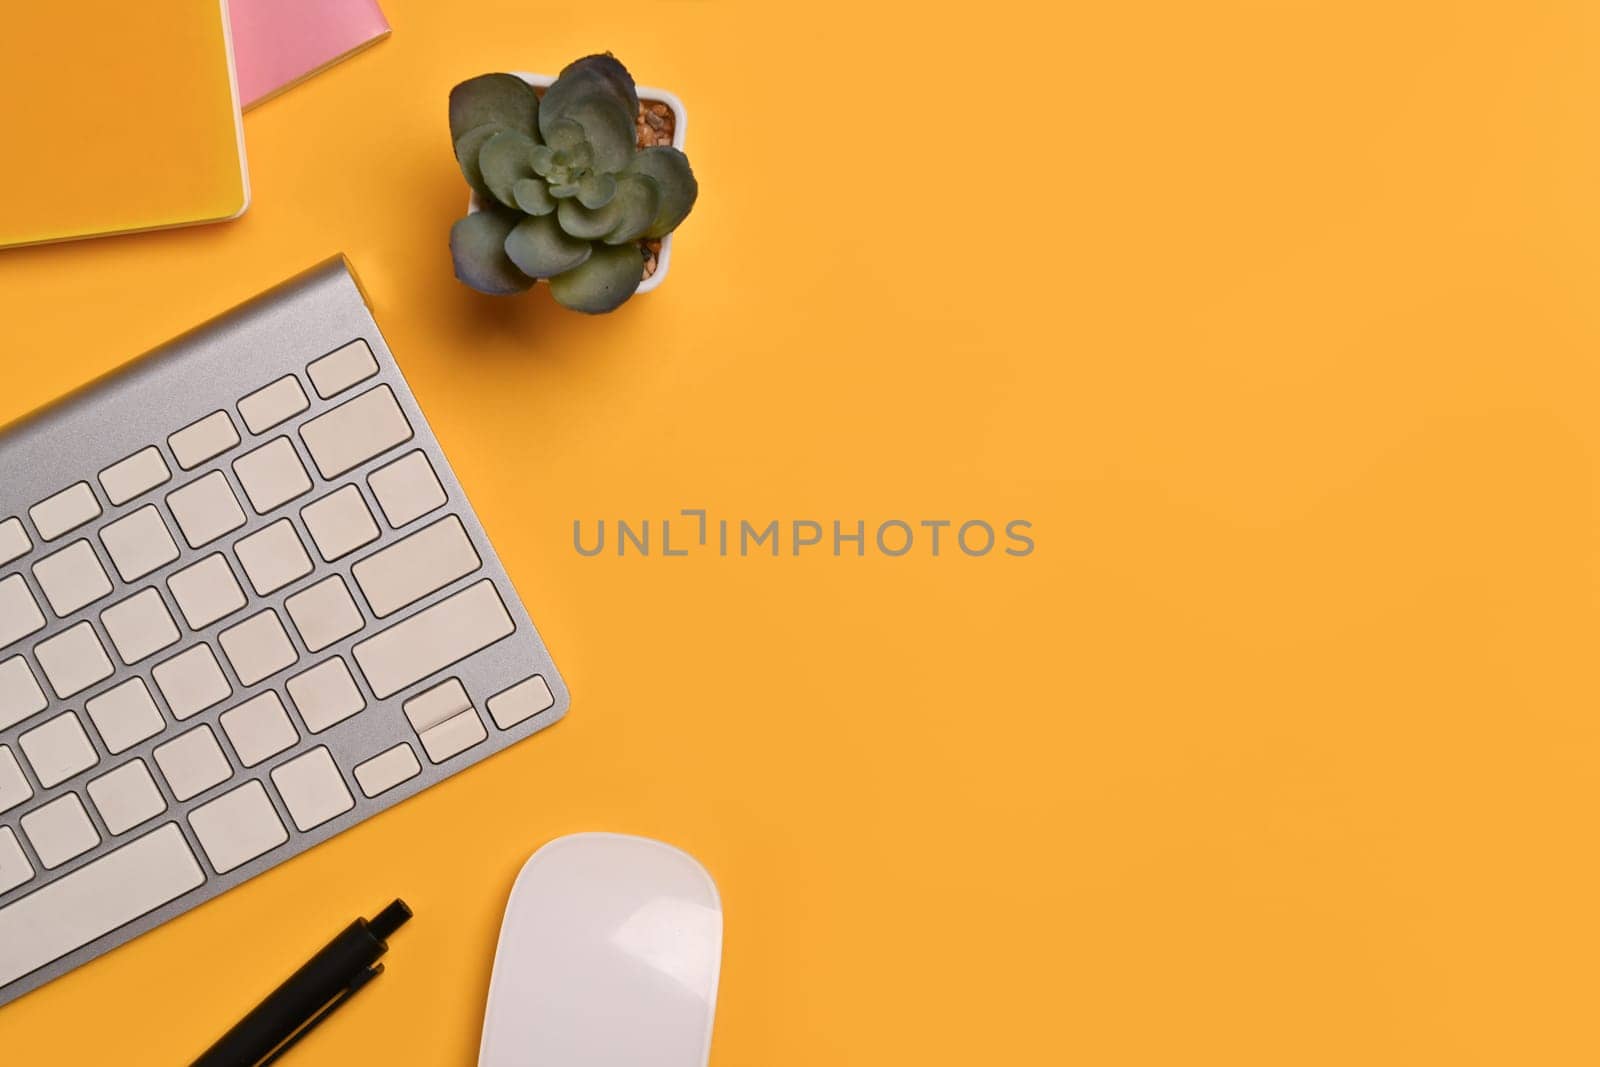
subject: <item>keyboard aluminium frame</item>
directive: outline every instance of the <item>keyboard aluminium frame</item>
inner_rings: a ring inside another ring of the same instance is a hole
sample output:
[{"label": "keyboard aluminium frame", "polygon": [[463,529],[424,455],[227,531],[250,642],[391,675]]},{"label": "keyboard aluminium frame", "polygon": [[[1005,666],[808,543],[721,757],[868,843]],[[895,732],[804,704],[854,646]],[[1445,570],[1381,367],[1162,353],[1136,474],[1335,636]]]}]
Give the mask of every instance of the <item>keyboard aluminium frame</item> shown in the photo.
[{"label": "keyboard aluminium frame", "polygon": [[[305,461],[297,427],[349,399],[358,389],[324,401],[308,386],[306,365],[358,337],[367,340],[380,370],[360,388],[390,385],[415,437],[333,480],[358,486],[386,532],[380,542],[331,564],[317,563],[312,575],[265,598],[252,598],[250,612],[270,605],[285,619],[284,600],[313,581],[340,573],[353,590],[352,565],[404,535],[386,529],[365,476],[413,450],[425,452],[448,497],[437,515],[458,515],[483,563],[480,569],[382,620],[358,597],[365,624],[361,632],[311,656],[297,643],[300,663],[252,687],[241,686],[229,670],[234,697],[175,726],[151,739],[113,757],[95,736],[101,770],[140,756],[178,732],[209,723],[220,738],[219,715],[316,663],[343,655],[367,703],[366,710],[318,734],[300,729],[300,741],[271,762],[247,770],[235,765],[227,789],[267,776],[269,768],[319,746],[329,747],[356,803],[352,810],[305,833],[297,832],[281,799],[269,785],[267,792],[290,834],[288,842],[222,875],[215,874],[185,816],[224,790],[211,789],[183,803],[168,796],[165,814],[1,895],[0,908],[20,900],[113,850],[175,821],[207,876],[204,884],[1,988],[0,1007],[561,719],[569,707],[569,693],[396,363],[343,256],[336,256],[0,431],[0,516],[28,516],[28,508],[77,481],[89,481],[105,512],[90,530],[163,498],[164,494],[219,469],[242,501],[245,497],[229,462],[253,441],[187,472],[172,461],[165,435],[223,408],[238,421],[238,399],[290,373],[306,384],[311,407],[259,440],[287,433]],[[516,628],[511,635],[385,699],[378,699],[349,652],[352,646],[487,578],[493,582]],[[436,765],[428,759],[403,712],[404,701],[452,676],[462,681],[487,729],[488,739]],[[122,506],[111,507],[95,475],[153,443],[162,449],[174,476],[167,484]],[[404,741],[418,753],[421,773],[373,799],[366,798],[352,774],[354,766]],[[502,731],[486,711],[487,700],[538,673],[546,680],[556,703],[545,711]],[[246,507],[247,523],[224,542],[193,551],[178,537],[179,559],[135,584],[156,586],[179,621],[163,578],[296,511],[280,509],[265,518]],[[0,742],[16,747],[17,735],[65,709],[82,711],[85,700],[136,675],[148,680],[157,658],[123,669],[88,691],[0,732]],[[0,656],[25,654],[38,675],[30,647],[88,618],[106,642],[96,610],[61,621],[48,612],[46,628]],[[81,776],[36,794],[30,803],[0,816],[0,824],[19,832],[20,814],[83,784]],[[24,557],[0,571],[21,574],[40,603],[46,603]],[[109,575],[123,588],[96,537],[89,536]],[[320,484],[308,501],[328,494],[333,486]],[[201,635],[213,644],[222,621]]]}]

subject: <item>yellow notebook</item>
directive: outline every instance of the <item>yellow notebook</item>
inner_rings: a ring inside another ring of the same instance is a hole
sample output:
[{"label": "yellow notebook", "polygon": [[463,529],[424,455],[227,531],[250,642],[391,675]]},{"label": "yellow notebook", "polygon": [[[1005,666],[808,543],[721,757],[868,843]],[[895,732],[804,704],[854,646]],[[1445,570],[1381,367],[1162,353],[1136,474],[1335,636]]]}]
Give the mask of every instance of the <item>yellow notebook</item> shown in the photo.
[{"label": "yellow notebook", "polygon": [[0,20],[0,136],[8,147],[0,177],[0,247],[219,221],[236,217],[248,206],[249,191],[225,0],[71,0],[14,0]]}]

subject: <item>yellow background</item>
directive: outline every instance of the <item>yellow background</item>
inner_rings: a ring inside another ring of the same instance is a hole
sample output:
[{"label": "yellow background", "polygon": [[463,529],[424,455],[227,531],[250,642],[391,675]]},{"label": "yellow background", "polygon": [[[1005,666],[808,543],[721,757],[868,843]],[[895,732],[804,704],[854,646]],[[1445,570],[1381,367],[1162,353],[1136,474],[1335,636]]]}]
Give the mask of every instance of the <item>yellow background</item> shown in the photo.
[{"label": "yellow background", "polygon": [[[517,866],[552,836],[595,827],[661,836],[700,856],[723,889],[729,929],[713,1063],[727,1067],[914,1064],[1592,1065],[1600,888],[1595,839],[1600,282],[1600,14],[1593,4],[1273,0],[959,5],[386,1],[394,38],[245,117],[256,204],[235,224],[0,254],[1,419],[19,414],[336,250],[353,257],[388,336],[576,695],[567,722],[1,1011],[5,1061],[172,1064],[192,1055],[346,920],[400,893],[417,907],[382,980],[293,1055],[293,1064],[473,1064],[500,910]],[[488,69],[543,69],[607,46],[689,106],[688,148],[703,186],[663,289],[597,321],[561,312],[546,295],[496,303],[453,282],[444,237],[466,198],[447,146],[444,97],[454,81]],[[1030,558],[582,559],[572,549],[573,520],[662,518],[690,506],[737,519],[1031,519],[1038,548]]]}]

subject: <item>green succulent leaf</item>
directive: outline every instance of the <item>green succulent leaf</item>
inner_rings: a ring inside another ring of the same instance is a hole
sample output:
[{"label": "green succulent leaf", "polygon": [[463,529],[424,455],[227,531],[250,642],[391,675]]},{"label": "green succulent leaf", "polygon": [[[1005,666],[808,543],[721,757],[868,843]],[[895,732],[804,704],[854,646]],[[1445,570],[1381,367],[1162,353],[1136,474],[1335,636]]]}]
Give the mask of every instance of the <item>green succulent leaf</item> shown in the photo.
[{"label": "green succulent leaf", "polygon": [[579,172],[588,170],[594,165],[595,155],[592,145],[585,139],[568,149],[558,153],[558,157],[563,158],[564,164],[572,171]]},{"label": "green succulent leaf", "polygon": [[582,100],[599,97],[611,100],[632,120],[637,115],[639,104],[633,79],[619,61],[608,55],[593,55],[575,61],[562,70],[555,82],[546,90],[539,118],[543,130],[548,123],[564,117],[571,117],[570,112],[575,103]]},{"label": "green succulent leaf", "polygon": [[643,278],[644,258],[637,243],[617,246],[598,246],[582,265],[550,279],[551,293],[559,303],[571,309],[592,314],[604,313],[615,309],[633,295]]},{"label": "green succulent leaf", "polygon": [[617,223],[601,238],[606,244],[613,245],[636,241],[649,229],[656,215],[660,195],[657,183],[645,174],[623,174],[618,180],[615,202],[618,206]]},{"label": "green succulent leaf", "polygon": [[464,177],[472,188],[485,196],[493,195],[484,180],[480,167],[480,152],[488,140],[500,132],[500,127],[487,124],[471,128],[455,141],[455,152],[459,166]]},{"label": "green succulent leaf", "polygon": [[588,242],[574,238],[563,232],[552,217],[525,218],[511,230],[504,243],[505,254],[521,272],[533,278],[548,278],[576,268],[590,258],[594,247]]},{"label": "green succulent leaf", "polygon": [[517,208],[528,215],[537,216],[544,216],[552,214],[556,211],[557,201],[550,195],[547,184],[540,178],[532,177],[519,180],[513,187],[513,198]]},{"label": "green succulent leaf", "polygon": [[616,173],[625,168],[637,150],[637,135],[634,115],[626,111],[608,95],[597,95],[575,101],[566,114],[584,129],[593,168],[604,173]]},{"label": "green succulent leaf", "polygon": [[557,211],[557,218],[562,229],[570,235],[586,240],[600,239],[615,227],[620,216],[620,205],[614,198],[600,208],[588,209],[576,198],[560,199]]},{"label": "green succulent leaf", "polygon": [[575,183],[563,183],[559,184],[549,184],[549,191],[551,196],[559,200],[564,200],[576,197],[579,191],[579,185]]},{"label": "green succulent leaf", "polygon": [[541,144],[535,146],[530,152],[530,163],[534,171],[540,176],[547,177],[556,169],[556,150],[547,145]]},{"label": "green succulent leaf", "polygon": [[657,146],[638,151],[629,168],[630,172],[644,175],[654,179],[659,188],[660,198],[655,217],[644,236],[651,238],[661,238],[674,230],[690,212],[698,196],[698,185],[686,156],[675,147]]},{"label": "green succulent leaf", "polygon": [[531,156],[532,150],[540,147],[530,136],[517,131],[503,130],[496,133],[484,143],[479,153],[478,162],[483,182],[494,196],[507,207],[517,207],[513,189],[520,180],[535,177]]},{"label": "green succulent leaf", "polygon": [[483,75],[458,84],[449,95],[449,116],[452,141],[457,142],[471,129],[484,125],[513,130],[536,136],[538,129],[539,98],[530,85],[510,74],[497,73]]},{"label": "green succulent leaf", "polygon": [[637,147],[636,128],[638,102],[631,78],[614,57],[592,56],[569,65],[546,92],[538,118],[545,141],[553,143],[558,124],[573,122],[580,126],[593,150],[592,166],[601,172],[614,173],[624,168]]},{"label": "green succulent leaf", "polygon": [[492,295],[508,295],[526,290],[533,284],[533,280],[517,268],[507,255],[505,248],[506,239],[520,218],[515,213],[492,207],[472,214],[456,222],[449,237],[456,278],[474,289]]},{"label": "green succulent leaf", "polygon": [[577,200],[585,207],[591,209],[598,209],[609,203],[616,194],[618,185],[617,180],[609,174],[590,173],[578,182]]},{"label": "green succulent leaf", "polygon": [[544,143],[556,150],[569,150],[577,145],[585,142],[586,138],[582,125],[570,119],[563,118],[552,120],[548,125],[548,129],[543,131]]},{"label": "green succulent leaf", "polygon": [[581,73],[586,77],[597,77],[605,81],[631,114],[637,114],[639,104],[634,79],[622,63],[609,53],[586,56],[573,62],[560,72],[561,78]]}]

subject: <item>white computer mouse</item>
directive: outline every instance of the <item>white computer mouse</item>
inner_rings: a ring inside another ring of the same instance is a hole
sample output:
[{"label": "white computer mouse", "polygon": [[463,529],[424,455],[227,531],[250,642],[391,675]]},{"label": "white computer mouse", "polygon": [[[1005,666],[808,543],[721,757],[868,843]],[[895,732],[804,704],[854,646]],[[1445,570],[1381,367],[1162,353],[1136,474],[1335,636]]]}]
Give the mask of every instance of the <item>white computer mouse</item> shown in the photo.
[{"label": "white computer mouse", "polygon": [[524,866],[513,887],[499,939],[480,1052],[480,1067],[707,1067],[721,963],[723,919],[719,894],[712,878],[695,859],[675,847],[645,838],[605,833],[586,833],[560,838],[539,849]]}]

